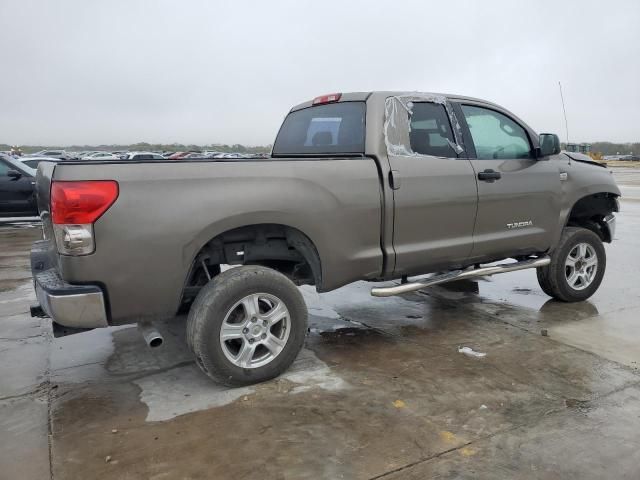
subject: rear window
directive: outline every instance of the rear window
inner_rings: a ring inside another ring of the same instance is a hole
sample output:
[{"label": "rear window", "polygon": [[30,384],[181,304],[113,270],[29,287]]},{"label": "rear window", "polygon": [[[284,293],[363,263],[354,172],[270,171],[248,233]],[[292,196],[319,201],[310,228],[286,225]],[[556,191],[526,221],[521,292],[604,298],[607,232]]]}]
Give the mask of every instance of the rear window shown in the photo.
[{"label": "rear window", "polygon": [[344,102],[316,106],[307,108],[290,113],[285,120],[276,139],[273,149],[273,155],[296,154],[327,154],[350,153],[364,153],[365,131],[365,102]]}]

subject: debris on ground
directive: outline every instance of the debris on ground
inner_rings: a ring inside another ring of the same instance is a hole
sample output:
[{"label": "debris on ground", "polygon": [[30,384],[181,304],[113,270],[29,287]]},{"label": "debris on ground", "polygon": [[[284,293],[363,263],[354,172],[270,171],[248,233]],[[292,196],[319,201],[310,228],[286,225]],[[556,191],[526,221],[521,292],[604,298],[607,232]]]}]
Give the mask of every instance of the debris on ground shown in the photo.
[{"label": "debris on ground", "polygon": [[458,348],[458,352],[464,354],[468,356],[477,357],[485,357],[486,353],[474,351],[472,348],[465,346],[459,346]]},{"label": "debris on ground", "polygon": [[406,407],[406,403],[402,400],[398,399],[393,402],[394,407],[401,409]]}]

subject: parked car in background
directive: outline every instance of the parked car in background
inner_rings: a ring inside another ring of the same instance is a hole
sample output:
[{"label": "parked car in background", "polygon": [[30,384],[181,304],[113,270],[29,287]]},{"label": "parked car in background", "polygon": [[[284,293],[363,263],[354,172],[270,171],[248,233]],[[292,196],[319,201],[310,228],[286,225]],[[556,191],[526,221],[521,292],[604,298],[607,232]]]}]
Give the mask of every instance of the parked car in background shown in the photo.
[{"label": "parked car in background", "polygon": [[97,153],[96,151],[80,151],[82,152],[78,152],[74,155],[73,159],[77,160],[81,160],[83,158],[92,154]]},{"label": "parked car in background", "polygon": [[85,156],[80,159],[82,160],[120,160],[121,158],[117,155],[115,155],[109,152],[96,152]]},{"label": "parked car in background", "polygon": [[188,151],[186,152],[177,152],[169,156],[168,158],[172,160],[181,159],[182,159],[191,154],[196,153],[200,154],[200,152]]},{"label": "parked car in background", "polygon": [[35,182],[35,170],[26,165],[21,161],[9,155],[0,154],[0,217],[29,216],[38,216],[38,211],[34,188]]},{"label": "parked car in background", "polygon": [[61,161],[60,159],[51,157],[26,157],[22,156],[24,157],[19,157],[19,160],[25,165],[35,170],[36,170],[40,162],[46,161],[56,163]]},{"label": "parked car in background", "polygon": [[222,155],[223,153],[224,152],[212,151],[207,151],[203,152],[203,157],[208,158],[217,158],[218,155]]},{"label": "parked car in background", "polygon": [[42,150],[32,154],[25,155],[25,157],[45,157],[56,158],[60,160],[69,160],[73,158],[65,151],[63,150]]},{"label": "parked car in background", "polygon": [[130,160],[156,160],[165,159],[165,157],[159,154],[151,152],[130,152],[125,159]]}]

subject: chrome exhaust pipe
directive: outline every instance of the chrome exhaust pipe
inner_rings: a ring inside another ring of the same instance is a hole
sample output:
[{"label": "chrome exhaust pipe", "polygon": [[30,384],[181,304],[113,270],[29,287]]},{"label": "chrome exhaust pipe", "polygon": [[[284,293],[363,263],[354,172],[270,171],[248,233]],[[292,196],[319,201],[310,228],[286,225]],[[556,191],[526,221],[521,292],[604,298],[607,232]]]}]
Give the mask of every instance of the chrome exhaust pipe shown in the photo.
[{"label": "chrome exhaust pipe", "polygon": [[149,348],[153,348],[160,347],[164,342],[163,336],[160,333],[150,322],[138,322],[138,328]]},{"label": "chrome exhaust pipe", "polygon": [[537,268],[549,265],[551,260],[549,256],[542,257],[506,264],[452,271],[414,282],[400,284],[389,287],[375,287],[371,289],[371,295],[378,297],[387,297],[415,291],[427,287],[459,280],[510,272],[532,268]]}]

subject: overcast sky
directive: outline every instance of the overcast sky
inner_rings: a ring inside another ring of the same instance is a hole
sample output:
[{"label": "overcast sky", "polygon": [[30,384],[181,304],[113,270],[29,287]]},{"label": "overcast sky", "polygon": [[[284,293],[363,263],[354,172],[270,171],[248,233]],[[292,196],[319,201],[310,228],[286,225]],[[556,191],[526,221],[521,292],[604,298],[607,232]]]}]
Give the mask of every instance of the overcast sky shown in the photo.
[{"label": "overcast sky", "polygon": [[563,84],[571,141],[640,141],[640,1],[421,1],[385,0],[309,2],[305,1],[125,0],[0,0],[0,144],[101,144],[150,142],[271,144],[282,119],[291,106],[328,92],[382,90],[414,90],[464,94],[495,101],[516,113],[538,131],[553,131],[566,138],[557,81]]}]

